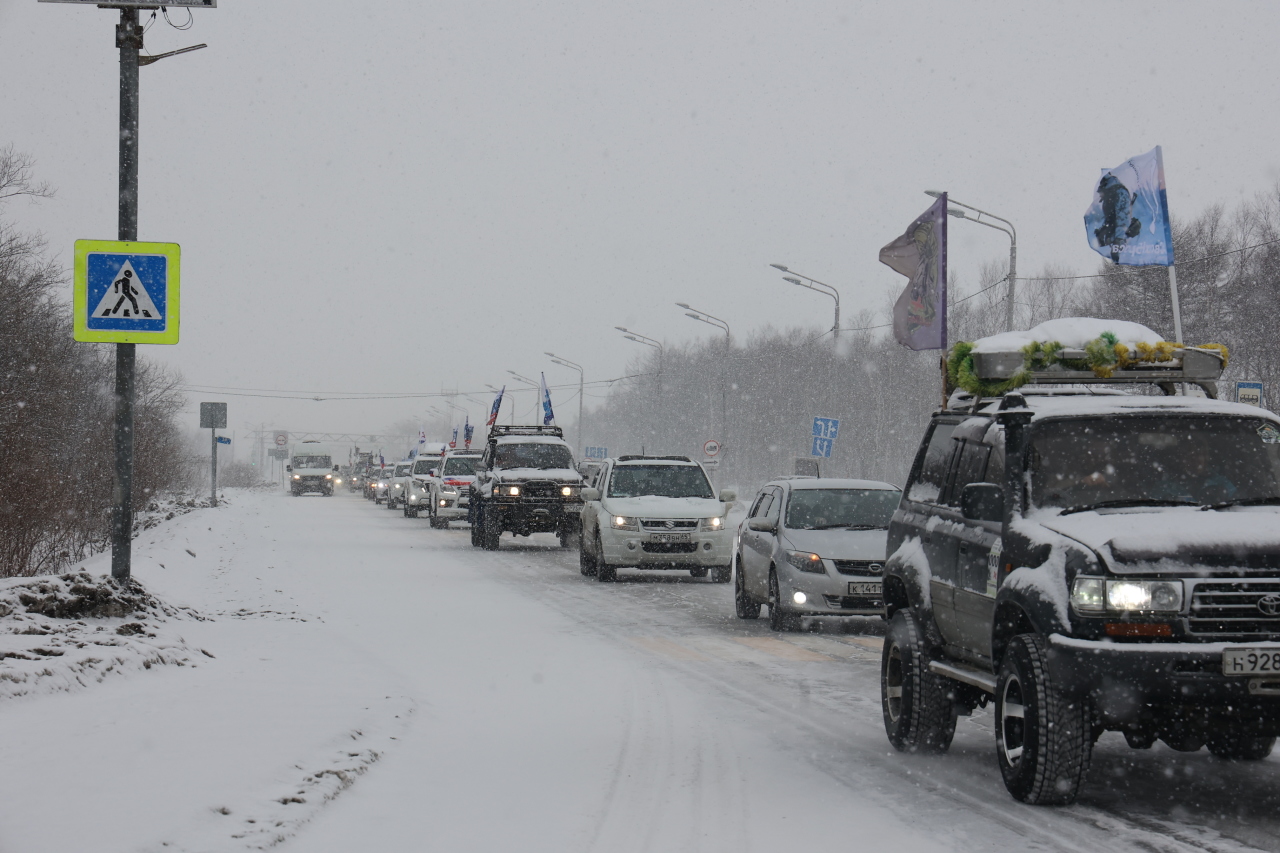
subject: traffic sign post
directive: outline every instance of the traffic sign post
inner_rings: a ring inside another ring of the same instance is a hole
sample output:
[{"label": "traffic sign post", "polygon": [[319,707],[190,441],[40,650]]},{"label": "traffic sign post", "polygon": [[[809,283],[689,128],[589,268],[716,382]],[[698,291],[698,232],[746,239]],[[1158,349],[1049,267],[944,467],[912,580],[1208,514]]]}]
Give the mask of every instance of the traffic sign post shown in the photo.
[{"label": "traffic sign post", "polygon": [[709,439],[704,443],[703,448],[705,454],[709,457],[714,457],[718,455],[721,449],[721,445],[719,441],[715,439]]},{"label": "traffic sign post", "polygon": [[839,420],[834,418],[817,417],[813,418],[811,456],[815,457],[830,458],[832,454],[833,444],[839,433]]},{"label": "traffic sign post", "polygon": [[230,444],[230,440],[217,436],[216,429],[227,427],[227,404],[216,402],[201,402],[200,407],[200,427],[211,429],[211,506],[217,507],[217,469],[218,443]]},{"label": "traffic sign post", "polygon": [[73,338],[82,342],[177,344],[179,335],[180,247],[172,243],[76,240],[74,253]]},{"label": "traffic sign post", "polygon": [[287,431],[276,431],[274,434],[274,443],[277,448],[283,448],[287,445],[289,440]]},{"label": "traffic sign post", "polygon": [[589,446],[584,448],[583,455],[585,459],[605,459],[608,455],[607,447],[595,447]]},{"label": "traffic sign post", "polygon": [[1261,382],[1247,381],[1238,381],[1236,384],[1236,402],[1261,407],[1262,405],[1262,398],[1263,386]]}]

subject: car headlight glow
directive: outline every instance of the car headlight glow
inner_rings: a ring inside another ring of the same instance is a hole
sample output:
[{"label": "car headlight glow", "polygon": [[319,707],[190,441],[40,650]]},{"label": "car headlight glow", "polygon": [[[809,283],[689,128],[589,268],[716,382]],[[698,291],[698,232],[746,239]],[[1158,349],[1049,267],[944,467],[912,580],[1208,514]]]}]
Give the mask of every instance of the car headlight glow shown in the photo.
[{"label": "car headlight glow", "polygon": [[325,477],[325,479],[332,479],[332,475],[330,474],[326,474]]},{"label": "car headlight glow", "polygon": [[296,474],[292,476],[294,480],[298,480],[300,479],[300,475]]},{"label": "car headlight glow", "polygon": [[809,552],[787,551],[787,561],[801,571],[818,574],[826,574],[826,570],[822,560],[818,554]]},{"label": "car headlight glow", "polygon": [[724,517],[702,518],[700,526],[700,531],[711,531],[711,532],[723,530],[725,521]]},{"label": "car headlight glow", "polygon": [[1183,601],[1183,585],[1181,580],[1112,580],[1094,577],[1078,577],[1073,584],[1071,599],[1074,610],[1086,614],[1096,614],[1106,612],[1177,612],[1181,610]]},{"label": "car headlight glow", "polygon": [[611,516],[611,526],[615,529],[637,531],[638,529],[637,519],[633,517],[619,516]]},{"label": "car headlight glow", "polygon": [[565,497],[571,497],[574,493],[574,488],[570,486],[563,486],[560,491],[561,495]]},{"label": "car headlight glow", "polygon": [[505,486],[501,488],[501,494],[512,497],[516,497],[520,495],[521,491],[519,486]]}]

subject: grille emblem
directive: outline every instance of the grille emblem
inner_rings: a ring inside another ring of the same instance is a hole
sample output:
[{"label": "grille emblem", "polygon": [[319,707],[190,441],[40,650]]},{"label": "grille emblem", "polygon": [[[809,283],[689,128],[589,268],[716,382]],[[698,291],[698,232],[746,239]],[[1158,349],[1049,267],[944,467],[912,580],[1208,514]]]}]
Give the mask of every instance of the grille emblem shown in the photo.
[{"label": "grille emblem", "polygon": [[[675,529],[675,522],[671,520],[667,520],[664,524],[666,529]],[[1277,599],[1278,606],[1280,606],[1280,599]]]},{"label": "grille emblem", "polygon": [[877,575],[882,574],[883,570],[883,565],[879,563],[872,563],[868,565],[868,569],[871,574],[875,574]]},{"label": "grille emblem", "polygon": [[1257,607],[1264,615],[1271,616],[1280,615],[1280,595],[1274,594],[1263,596],[1257,603]]}]

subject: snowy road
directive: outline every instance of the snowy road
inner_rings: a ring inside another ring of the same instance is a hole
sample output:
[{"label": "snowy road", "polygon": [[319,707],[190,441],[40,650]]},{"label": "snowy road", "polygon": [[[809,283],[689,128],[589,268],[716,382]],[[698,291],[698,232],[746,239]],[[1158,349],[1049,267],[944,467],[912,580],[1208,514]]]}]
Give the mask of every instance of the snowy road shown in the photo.
[{"label": "snowy road", "polygon": [[[553,538],[504,539],[498,554],[472,549],[465,530],[437,531],[343,492],[331,499],[234,492],[229,506],[177,518],[138,541],[135,571],[154,593],[213,617],[181,626],[185,642],[216,654],[197,668],[157,667],[66,695],[26,697],[0,709],[0,761],[41,769],[0,781],[0,850],[234,850],[280,842],[281,849],[315,851],[648,851],[858,847],[904,850],[1280,850],[1276,760],[1238,766],[1198,754],[1130,750],[1118,736],[1103,736],[1081,804],[1065,809],[1027,808],[1008,799],[995,768],[988,712],[962,721],[951,753],[939,758],[905,757],[891,751],[883,733],[878,699],[879,621],[823,626],[819,633],[779,635],[732,616],[731,587],[675,576],[624,573],[616,585],[581,577],[575,553],[558,549]],[[83,797],[85,827],[49,823]],[[146,743],[147,763],[132,753]]]}]

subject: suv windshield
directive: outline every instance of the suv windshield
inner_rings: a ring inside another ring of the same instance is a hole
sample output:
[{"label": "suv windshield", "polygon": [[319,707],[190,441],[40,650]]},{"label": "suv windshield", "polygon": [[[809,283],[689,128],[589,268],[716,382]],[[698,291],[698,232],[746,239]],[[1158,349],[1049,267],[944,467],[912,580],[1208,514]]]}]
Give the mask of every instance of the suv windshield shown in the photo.
[{"label": "suv windshield", "polygon": [[504,468],[564,469],[572,468],[572,454],[567,446],[557,444],[541,443],[517,444],[496,444],[495,453],[495,467]]},{"label": "suv windshield", "polygon": [[1104,506],[1180,504],[1203,505],[1280,501],[1280,429],[1265,420],[1248,418],[1165,416],[1046,422],[1038,425],[1033,435],[1030,461],[1033,504],[1078,510]]},{"label": "suv windshield", "polygon": [[652,495],[681,498],[714,498],[711,487],[700,467],[685,465],[637,465],[637,466],[616,466],[610,479],[608,496],[623,498]]},{"label": "suv windshield", "polygon": [[474,474],[476,467],[482,457],[476,456],[471,457],[450,457],[445,460],[443,472],[443,476],[465,476]]},{"label": "suv windshield", "polygon": [[902,495],[898,490],[878,489],[793,489],[788,503],[785,526],[791,529],[826,529],[831,528],[886,529]]},{"label": "suv windshield", "polygon": [[326,455],[299,455],[293,457],[293,467],[298,468],[330,468],[332,465],[330,456]]},{"label": "suv windshield", "polygon": [[428,474],[431,469],[435,468],[438,464],[438,459],[420,459],[415,462],[413,470],[413,474]]},{"label": "suv windshield", "polygon": [[397,465],[395,469],[394,476],[398,477],[407,475],[409,473],[410,467],[409,465]]}]

